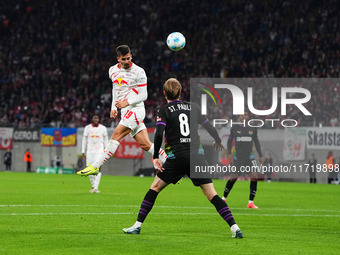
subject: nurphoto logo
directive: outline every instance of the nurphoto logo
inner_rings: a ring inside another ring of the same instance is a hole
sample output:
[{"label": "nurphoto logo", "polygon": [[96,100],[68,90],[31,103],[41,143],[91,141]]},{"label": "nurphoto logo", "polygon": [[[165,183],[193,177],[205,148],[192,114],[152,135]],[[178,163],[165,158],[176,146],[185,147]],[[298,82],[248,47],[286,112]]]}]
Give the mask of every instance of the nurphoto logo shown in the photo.
[{"label": "nurphoto logo", "polygon": [[251,113],[255,116],[260,116],[261,118],[240,121],[224,118],[216,118],[212,119],[213,126],[230,124],[231,126],[236,125],[240,125],[254,127],[261,127],[268,123],[272,127],[274,127],[276,123],[280,123],[282,127],[295,127],[299,124],[297,119],[289,118],[280,119],[271,117],[276,111],[281,116],[287,117],[288,108],[299,111],[306,116],[311,116],[312,114],[305,105],[311,100],[311,94],[309,90],[300,86],[301,87],[285,86],[270,86],[266,85],[264,92],[267,98],[271,97],[271,106],[258,108],[254,107],[254,96],[256,89],[250,86],[243,86],[244,90],[246,90],[246,97],[240,85],[236,85],[228,83],[220,83],[226,80],[220,79],[221,81],[214,79],[213,84],[209,84],[206,82],[198,81],[196,85],[200,92],[200,99],[201,115],[209,115],[209,111],[208,96],[214,103],[214,107],[224,107],[225,103],[223,100],[224,96],[226,95],[232,98],[232,115],[237,116],[244,115],[246,111]]}]

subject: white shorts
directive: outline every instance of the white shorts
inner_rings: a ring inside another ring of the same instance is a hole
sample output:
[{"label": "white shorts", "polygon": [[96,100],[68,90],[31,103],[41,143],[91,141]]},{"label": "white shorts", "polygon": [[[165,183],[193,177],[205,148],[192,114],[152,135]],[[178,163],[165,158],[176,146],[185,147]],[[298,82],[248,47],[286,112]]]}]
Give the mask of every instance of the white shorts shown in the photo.
[{"label": "white shorts", "polygon": [[130,129],[131,129],[131,131],[130,135],[133,137],[142,130],[146,128],[144,123],[145,113],[145,108],[143,107],[135,107],[128,110],[123,110],[121,111],[121,115],[122,117],[120,122],[118,123],[120,124]]},{"label": "white shorts", "polygon": [[93,164],[103,151],[99,151],[95,153],[91,152],[86,153],[86,165],[88,166],[89,164]]}]

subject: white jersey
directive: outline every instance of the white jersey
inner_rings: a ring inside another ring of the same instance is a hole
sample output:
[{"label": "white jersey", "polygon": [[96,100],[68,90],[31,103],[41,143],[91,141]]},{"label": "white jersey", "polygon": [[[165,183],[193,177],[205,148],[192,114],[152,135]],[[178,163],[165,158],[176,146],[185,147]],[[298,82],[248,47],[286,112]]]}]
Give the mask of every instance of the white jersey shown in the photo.
[{"label": "white jersey", "polygon": [[86,153],[86,157],[90,157],[99,153],[102,153],[107,146],[108,142],[108,135],[107,128],[104,126],[100,124],[96,127],[93,126],[93,124],[90,124],[85,127],[83,136],[82,145],[82,153]]},{"label": "white jersey", "polygon": [[131,66],[127,69],[121,68],[117,64],[109,68],[109,77],[112,81],[113,88],[112,93],[113,97],[111,110],[117,110],[114,104],[118,101],[128,101],[130,105],[123,109],[125,110],[129,110],[135,107],[144,107],[144,102],[147,98],[147,78],[144,69],[131,62]]}]

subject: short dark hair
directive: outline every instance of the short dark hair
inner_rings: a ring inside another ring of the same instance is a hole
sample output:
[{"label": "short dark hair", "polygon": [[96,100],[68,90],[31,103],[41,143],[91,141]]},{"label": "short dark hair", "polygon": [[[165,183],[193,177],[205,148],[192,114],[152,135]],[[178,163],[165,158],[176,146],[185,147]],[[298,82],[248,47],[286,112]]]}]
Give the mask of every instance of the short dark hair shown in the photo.
[{"label": "short dark hair", "polygon": [[182,87],[179,81],[178,80],[174,78],[170,78],[165,82],[163,86],[163,90],[165,93],[165,95],[168,100],[174,100],[179,99],[179,98],[181,91]]},{"label": "short dark hair", "polygon": [[117,57],[124,56],[130,53],[131,53],[129,46],[125,45],[121,45],[117,47],[116,50]]},{"label": "short dark hair", "polygon": [[99,114],[94,113],[94,114],[91,115],[91,119],[89,120],[93,121],[92,120],[96,115],[100,120],[100,118]]}]

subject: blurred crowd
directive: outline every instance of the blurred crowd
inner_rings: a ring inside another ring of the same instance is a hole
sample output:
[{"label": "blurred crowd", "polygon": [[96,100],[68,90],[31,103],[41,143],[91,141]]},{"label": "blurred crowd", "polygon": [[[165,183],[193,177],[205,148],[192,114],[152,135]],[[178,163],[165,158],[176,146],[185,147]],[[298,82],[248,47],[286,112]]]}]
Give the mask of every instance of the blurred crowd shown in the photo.
[{"label": "blurred crowd", "polygon": [[[65,0],[52,1],[36,0],[2,0],[0,11],[0,126],[29,127],[78,127],[85,126],[93,113],[99,114],[104,125],[115,126],[120,118],[113,121],[109,118],[112,85],[108,77],[108,68],[116,63],[115,47],[122,44],[128,44],[132,51],[134,62],[144,68],[148,77],[148,99],[146,103],[146,125],[153,126],[157,109],[165,102],[161,89],[165,80],[170,77],[177,77],[182,84],[184,98],[189,99],[189,81],[191,77],[218,77],[235,78],[250,77],[273,78],[338,78],[340,57],[339,2],[335,0],[302,1],[284,0],[272,1],[268,0],[254,1],[235,0],[225,1],[212,0],[206,1],[173,0],[165,2],[157,1]],[[305,118],[295,109],[291,109],[290,117],[299,119],[300,125],[311,125],[340,126],[340,84],[332,82],[325,86],[314,86],[310,88],[312,97],[309,107],[314,116]],[[165,42],[168,34],[175,31],[183,32],[188,42],[184,50],[175,53],[167,49]],[[270,105],[272,98],[258,88],[254,96],[254,104],[258,103],[259,108]],[[230,101],[223,110],[217,110],[212,116],[224,118],[231,113]]]}]

